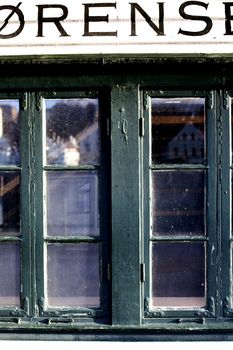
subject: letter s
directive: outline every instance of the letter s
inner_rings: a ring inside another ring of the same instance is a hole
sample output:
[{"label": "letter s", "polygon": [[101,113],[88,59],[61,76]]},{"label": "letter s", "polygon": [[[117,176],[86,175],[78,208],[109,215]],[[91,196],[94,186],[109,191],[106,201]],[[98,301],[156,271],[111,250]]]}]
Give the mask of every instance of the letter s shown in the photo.
[{"label": "letter s", "polygon": [[200,36],[205,35],[210,32],[211,29],[213,25],[211,18],[207,16],[190,15],[185,12],[186,7],[193,5],[204,7],[206,9],[207,9],[209,4],[199,1],[186,1],[180,6],[179,11],[180,15],[185,19],[193,20],[198,21],[202,21],[206,23],[206,27],[203,30],[194,32],[192,31],[187,31],[180,29],[179,30],[178,34],[181,34],[189,36]]}]

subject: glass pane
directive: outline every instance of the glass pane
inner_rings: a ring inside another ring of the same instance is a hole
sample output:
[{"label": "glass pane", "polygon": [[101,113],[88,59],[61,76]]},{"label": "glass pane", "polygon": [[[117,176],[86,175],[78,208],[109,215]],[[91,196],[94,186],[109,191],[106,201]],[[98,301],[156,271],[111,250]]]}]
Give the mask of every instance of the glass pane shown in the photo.
[{"label": "glass pane", "polygon": [[152,216],[153,221],[152,228],[153,230],[152,235],[169,235],[173,236],[184,235],[192,236],[205,234],[205,172],[197,170],[195,171],[154,171],[152,174],[152,187],[153,185],[152,206],[153,211]]},{"label": "glass pane", "polygon": [[20,306],[20,244],[10,244],[0,244],[0,307],[9,306]]},{"label": "glass pane", "polygon": [[48,245],[47,250],[48,257],[47,270],[47,302],[48,306],[55,307],[100,307],[100,287],[99,264],[99,244],[82,244]]},{"label": "glass pane", "polygon": [[15,172],[0,172],[0,236],[16,236],[20,235],[20,174]]},{"label": "glass pane", "polygon": [[46,115],[46,136],[47,164],[74,166],[83,165],[99,164],[100,153],[99,148],[99,124],[98,126],[99,112],[98,99],[90,98],[73,98],[69,99],[45,99]]},{"label": "glass pane", "polygon": [[69,172],[47,172],[47,235],[54,235],[66,236],[79,235],[99,235],[99,230],[98,183],[98,176],[97,172],[91,171],[79,172],[75,171]]},{"label": "glass pane", "polygon": [[152,98],[152,124],[151,128],[152,136],[152,162],[158,164],[165,163],[172,164],[174,163],[179,164],[183,163],[192,164],[203,164],[205,160],[205,144],[204,140],[205,132],[205,98],[192,98]]},{"label": "glass pane", "polygon": [[206,288],[205,273],[205,243],[157,243],[152,245],[152,305],[155,307],[205,307],[205,292]]},{"label": "glass pane", "polygon": [[19,105],[19,100],[8,100],[0,100],[0,165],[20,165],[20,147],[19,143],[20,135],[20,128]]}]

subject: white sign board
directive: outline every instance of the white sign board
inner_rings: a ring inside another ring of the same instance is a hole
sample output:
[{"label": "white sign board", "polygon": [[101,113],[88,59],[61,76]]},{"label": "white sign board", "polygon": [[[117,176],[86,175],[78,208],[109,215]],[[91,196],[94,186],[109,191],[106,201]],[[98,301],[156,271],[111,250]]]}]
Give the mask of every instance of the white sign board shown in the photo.
[{"label": "white sign board", "polygon": [[233,53],[233,1],[208,0],[210,1],[154,0],[119,0],[115,1],[107,0],[16,0],[1,0],[0,5],[0,56],[18,55],[105,54],[189,53]]}]

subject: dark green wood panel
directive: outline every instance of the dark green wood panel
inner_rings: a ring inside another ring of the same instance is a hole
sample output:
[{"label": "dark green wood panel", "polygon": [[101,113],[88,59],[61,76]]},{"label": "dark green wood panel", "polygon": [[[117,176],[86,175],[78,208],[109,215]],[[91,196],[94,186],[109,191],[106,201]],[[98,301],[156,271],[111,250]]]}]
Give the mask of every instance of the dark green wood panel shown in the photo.
[{"label": "dark green wood panel", "polygon": [[222,291],[221,295],[222,299],[222,309],[221,311],[223,316],[232,317],[233,313],[232,306],[232,251],[231,253],[232,246],[230,239],[232,236],[232,172],[231,168],[232,162],[232,145],[231,139],[232,135],[231,98],[233,96],[232,92],[221,91],[219,95],[220,114],[218,119],[220,127],[219,134],[219,154],[221,162],[220,161],[219,178],[219,186],[221,189],[221,196],[219,199],[220,204],[219,207],[219,221],[221,225],[221,235],[219,238],[219,244],[221,247],[222,258],[220,262],[221,264],[220,276],[222,280]]},{"label": "dark green wood panel", "polygon": [[140,215],[139,206],[139,150],[138,93],[137,87],[120,87],[116,86],[112,91],[112,193],[112,300],[113,304],[112,309],[112,320],[113,324],[133,324],[135,325],[140,323],[140,291],[139,268],[140,259],[139,234]]}]

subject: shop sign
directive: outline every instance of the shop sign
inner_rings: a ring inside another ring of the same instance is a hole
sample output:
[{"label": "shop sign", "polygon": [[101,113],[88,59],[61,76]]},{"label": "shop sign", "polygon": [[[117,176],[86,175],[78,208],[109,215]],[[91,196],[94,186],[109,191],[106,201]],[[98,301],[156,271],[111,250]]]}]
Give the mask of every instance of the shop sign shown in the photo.
[{"label": "shop sign", "polygon": [[205,1],[194,1],[168,0],[160,1],[144,0],[130,1],[120,0],[116,1],[74,0],[53,0],[49,1],[37,0],[24,0],[20,1],[6,0],[0,2],[0,55],[82,54],[86,54],[163,53],[231,53],[233,40],[233,1],[221,1],[217,0]]}]

